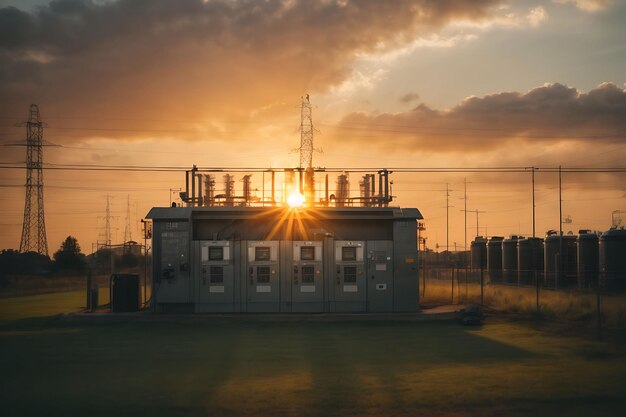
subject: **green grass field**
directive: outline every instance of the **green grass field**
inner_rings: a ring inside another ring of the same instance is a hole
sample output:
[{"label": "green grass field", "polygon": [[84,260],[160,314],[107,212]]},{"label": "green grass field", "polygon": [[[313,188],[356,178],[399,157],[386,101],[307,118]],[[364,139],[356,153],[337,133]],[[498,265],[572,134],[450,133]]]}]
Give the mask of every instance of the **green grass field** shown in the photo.
[{"label": "green grass field", "polygon": [[163,320],[109,324],[74,324],[49,317],[57,313],[74,310],[83,303],[83,292],[0,299],[0,416],[116,416],[137,415],[160,416],[220,416],[241,415],[264,416],[390,416],[626,416],[626,349],[586,339],[559,335],[528,323],[489,319],[482,328],[469,328],[447,321],[382,321],[258,320],[216,317],[201,319]]}]

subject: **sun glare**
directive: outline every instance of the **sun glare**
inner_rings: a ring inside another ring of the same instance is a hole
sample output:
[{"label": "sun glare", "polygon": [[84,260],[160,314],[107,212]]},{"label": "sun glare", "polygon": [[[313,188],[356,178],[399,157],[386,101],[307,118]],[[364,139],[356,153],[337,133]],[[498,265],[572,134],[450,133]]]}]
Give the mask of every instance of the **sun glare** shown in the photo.
[{"label": "sun glare", "polygon": [[291,193],[287,198],[287,203],[289,207],[294,208],[302,207],[303,206],[305,201],[305,197],[301,193],[296,191],[296,192]]}]

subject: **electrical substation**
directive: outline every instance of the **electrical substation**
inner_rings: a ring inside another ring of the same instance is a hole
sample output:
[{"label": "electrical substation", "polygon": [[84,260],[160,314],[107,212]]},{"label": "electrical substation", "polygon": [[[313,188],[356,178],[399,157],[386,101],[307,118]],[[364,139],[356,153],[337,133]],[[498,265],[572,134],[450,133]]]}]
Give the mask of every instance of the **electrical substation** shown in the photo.
[{"label": "electrical substation", "polygon": [[[268,313],[377,312],[416,312],[419,307],[418,296],[417,221],[423,217],[416,208],[392,207],[391,172],[384,169],[373,172],[351,172],[359,176],[359,196],[351,196],[349,172],[312,167],[313,127],[309,97],[302,97],[300,163],[299,168],[247,171],[237,179],[237,169],[206,172],[194,166],[185,176],[185,191],[180,193],[182,204],[178,206],[153,208],[146,217],[153,221],[153,282],[151,307],[154,312],[190,313],[223,312]],[[253,186],[253,176],[260,177],[261,191]],[[334,187],[330,189],[331,175]]]},{"label": "electrical substation", "polygon": [[[225,194],[215,194],[215,183],[213,174],[203,174],[194,169],[186,173],[189,186],[183,194],[184,207],[153,208],[147,216],[153,221],[153,266],[154,276],[152,308],[158,312],[416,312],[418,305],[417,220],[423,218],[417,209],[390,207],[388,171],[363,175],[361,183],[361,197],[350,197],[348,177],[343,173],[337,176],[337,194],[329,195],[327,187],[324,191],[324,198],[316,199],[316,193],[305,188],[314,181],[298,181],[303,192],[291,180],[309,175],[303,170],[270,171],[273,192],[266,199],[254,199],[246,192],[249,175],[243,176],[243,195],[236,196],[232,174],[223,174]],[[282,197],[277,201],[274,184],[279,174],[282,178]],[[377,176],[383,191],[379,193],[374,185]],[[200,186],[203,182],[205,186],[203,193]]]}]

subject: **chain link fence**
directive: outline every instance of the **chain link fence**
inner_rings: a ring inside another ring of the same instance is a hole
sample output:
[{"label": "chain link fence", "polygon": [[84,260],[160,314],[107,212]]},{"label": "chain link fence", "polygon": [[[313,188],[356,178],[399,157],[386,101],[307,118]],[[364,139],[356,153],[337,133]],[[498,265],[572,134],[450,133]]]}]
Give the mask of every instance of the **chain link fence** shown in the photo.
[{"label": "chain link fence", "polygon": [[97,289],[101,296],[109,292],[111,273],[129,273],[138,274],[140,278],[141,294],[144,301],[150,297],[152,281],[152,265],[150,261],[146,262],[142,259],[140,265],[130,268],[116,265],[109,262],[108,267],[98,267],[92,268],[90,277],[89,272],[76,275],[34,275],[0,274],[0,298],[16,297],[63,292],[78,291],[84,291],[87,299],[87,290],[89,285],[93,289]]},{"label": "chain link fence", "polygon": [[422,305],[449,304],[478,304],[497,310],[518,313],[540,317],[582,322],[608,328],[626,329],[626,275],[606,274],[599,273],[592,279],[578,280],[575,275],[555,274],[546,274],[542,271],[489,271],[482,269],[460,268],[422,268],[420,276],[420,298]]}]

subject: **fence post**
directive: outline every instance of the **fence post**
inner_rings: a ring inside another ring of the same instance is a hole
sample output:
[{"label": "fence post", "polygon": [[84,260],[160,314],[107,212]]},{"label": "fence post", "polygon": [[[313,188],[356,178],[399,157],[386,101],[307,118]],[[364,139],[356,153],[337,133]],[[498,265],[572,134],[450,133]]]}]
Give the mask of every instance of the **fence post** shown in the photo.
[{"label": "fence post", "polygon": [[600,273],[597,274],[596,291],[596,310],[597,310],[596,314],[597,318],[596,322],[598,338],[602,340],[602,325],[601,320],[602,322],[601,311],[601,286]]},{"label": "fence post", "polygon": [[481,306],[485,305],[484,304],[484,287],[483,268],[481,264],[480,275],[480,292]]},{"label": "fence post", "polygon": [[424,274],[423,272],[424,277],[423,282],[422,297],[425,297],[426,287],[426,281],[428,278],[428,272],[425,267],[424,270]]},{"label": "fence post", "polygon": [[451,276],[451,303],[454,304],[454,285],[455,269],[456,268],[452,267]]},{"label": "fence post", "polygon": [[93,307],[91,302],[92,282],[92,274],[90,269],[87,274],[86,293],[87,294],[86,301],[86,309],[91,309],[89,310],[93,311]]},{"label": "fence post", "polygon": [[558,290],[558,281],[560,277],[561,274],[559,260],[560,252],[559,254],[555,254],[555,280],[554,289],[557,290]]},{"label": "fence post", "polygon": [[468,282],[468,275],[469,269],[466,265],[465,270],[465,286],[466,292],[465,296],[466,298],[466,302],[469,297],[468,290],[469,289]]},{"label": "fence post", "polygon": [[537,270],[535,270],[534,273],[535,284],[536,290],[536,313],[538,319],[540,312],[540,301],[539,303],[540,289],[538,275]]}]

